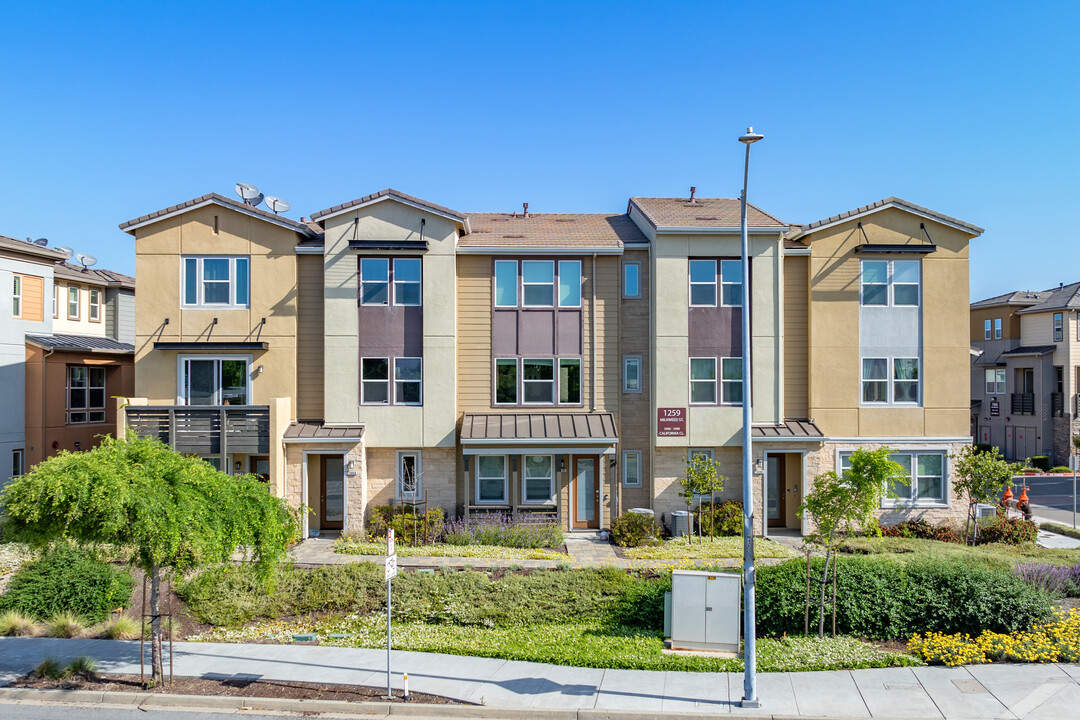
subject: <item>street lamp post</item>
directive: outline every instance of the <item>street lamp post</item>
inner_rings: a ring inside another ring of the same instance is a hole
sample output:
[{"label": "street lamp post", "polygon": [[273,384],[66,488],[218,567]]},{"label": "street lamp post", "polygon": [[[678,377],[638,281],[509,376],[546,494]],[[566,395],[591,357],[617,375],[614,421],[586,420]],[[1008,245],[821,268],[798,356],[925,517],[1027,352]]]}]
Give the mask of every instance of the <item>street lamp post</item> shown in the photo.
[{"label": "street lamp post", "polygon": [[741,252],[742,302],[741,306],[743,415],[742,441],[743,449],[743,520],[744,676],[744,693],[740,706],[748,708],[760,707],[756,684],[756,623],[753,509],[753,481],[752,452],[751,349],[749,280],[750,272],[748,252],[747,209],[747,192],[750,145],[762,139],[764,135],[754,132],[752,127],[748,127],[746,133],[737,139],[745,144],[744,183],[741,198]]}]

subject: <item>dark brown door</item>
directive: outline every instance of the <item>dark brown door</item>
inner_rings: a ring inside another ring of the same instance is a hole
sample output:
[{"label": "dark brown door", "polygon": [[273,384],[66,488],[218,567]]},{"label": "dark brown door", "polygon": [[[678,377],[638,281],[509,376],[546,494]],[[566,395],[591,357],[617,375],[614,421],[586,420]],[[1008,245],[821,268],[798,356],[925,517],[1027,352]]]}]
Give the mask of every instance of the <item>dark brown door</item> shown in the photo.
[{"label": "dark brown door", "polygon": [[344,468],[343,455],[322,455],[321,488],[321,499],[320,526],[322,530],[339,530],[343,528],[345,495],[344,490]]},{"label": "dark brown door", "polygon": [[578,529],[600,528],[600,485],[597,469],[597,457],[575,457],[574,485],[573,490],[574,516],[573,528]]}]

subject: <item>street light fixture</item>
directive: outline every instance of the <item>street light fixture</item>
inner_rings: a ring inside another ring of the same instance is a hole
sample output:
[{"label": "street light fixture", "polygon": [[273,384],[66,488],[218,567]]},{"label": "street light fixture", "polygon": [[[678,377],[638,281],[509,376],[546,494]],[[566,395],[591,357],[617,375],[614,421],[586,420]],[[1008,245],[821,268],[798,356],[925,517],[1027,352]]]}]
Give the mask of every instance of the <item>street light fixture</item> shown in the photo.
[{"label": "street light fixture", "polygon": [[750,145],[762,139],[763,135],[748,127],[746,133],[737,139],[745,145],[744,182],[741,198],[741,253],[742,299],[741,315],[742,347],[743,426],[742,431],[743,459],[743,521],[744,673],[744,691],[741,706],[745,708],[760,708],[756,685],[756,627],[755,574],[753,540],[753,482],[751,382],[750,321],[749,274],[747,215],[747,192]]}]

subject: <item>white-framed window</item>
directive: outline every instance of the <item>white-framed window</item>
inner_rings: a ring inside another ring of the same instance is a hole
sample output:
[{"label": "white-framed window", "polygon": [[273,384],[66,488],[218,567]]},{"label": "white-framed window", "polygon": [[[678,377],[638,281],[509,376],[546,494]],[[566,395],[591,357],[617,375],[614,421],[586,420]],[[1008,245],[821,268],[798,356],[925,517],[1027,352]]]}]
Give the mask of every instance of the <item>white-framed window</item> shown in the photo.
[{"label": "white-framed window", "polygon": [[642,451],[638,450],[624,450],[622,456],[622,485],[625,487],[641,487],[642,483],[641,465],[642,463]]},{"label": "white-framed window", "polygon": [[919,400],[919,358],[893,358],[893,402],[899,404],[917,404]]},{"label": "white-framed window", "polygon": [[697,260],[689,260],[690,300],[690,307],[709,307],[717,305],[717,269],[715,260]]},{"label": "white-framed window", "polygon": [[862,387],[861,400],[862,404],[880,404],[917,405],[920,401],[920,358],[904,357],[884,358],[861,358],[861,381]]},{"label": "white-framed window", "polygon": [[507,458],[503,455],[475,455],[475,461],[476,469],[475,496],[477,504],[505,504],[507,500],[508,475],[507,470]]},{"label": "white-framed window", "polygon": [[422,306],[422,258],[394,258],[393,266],[394,304],[402,306]]},{"label": "white-framed window", "polygon": [[988,318],[984,320],[984,340],[988,340],[992,339],[992,334],[991,325],[992,321]]},{"label": "white-framed window", "polygon": [[550,455],[524,455],[523,460],[524,471],[522,475],[522,504],[553,504],[555,495],[554,484],[554,457]]},{"label": "white-framed window", "polygon": [[14,273],[13,278],[12,313],[12,318],[21,318],[22,314],[23,298],[23,287],[22,276]]},{"label": "white-framed window", "polygon": [[640,393],[642,390],[641,365],[641,355],[629,355],[623,357],[623,392],[630,393]]},{"label": "white-framed window", "polygon": [[888,403],[888,358],[862,358],[861,362],[862,370],[861,380],[862,384],[862,403]]},{"label": "white-framed window", "polygon": [[721,397],[724,404],[742,405],[743,400],[743,385],[742,358],[721,358]]},{"label": "white-framed window", "polygon": [[559,294],[559,307],[582,307],[582,265],[581,261],[574,260],[570,261],[558,261]]},{"label": "white-framed window", "polygon": [[93,423],[105,422],[105,400],[106,396],[105,385],[105,367],[68,366],[67,389],[68,424]]},{"label": "white-framed window", "polygon": [[623,290],[622,294],[623,298],[632,299],[641,298],[641,263],[636,261],[630,262],[623,262]]},{"label": "white-framed window", "polygon": [[398,451],[397,456],[397,468],[396,479],[397,499],[414,500],[422,497],[422,477],[421,454],[417,451]]},{"label": "white-framed window", "polygon": [[1053,313],[1053,336],[1054,342],[1061,342],[1063,339],[1063,313]]},{"label": "white-framed window", "polygon": [[505,404],[513,405],[518,403],[518,360],[514,358],[496,358],[495,363],[495,405]]},{"label": "white-framed window", "polygon": [[690,358],[690,404],[717,404],[717,363],[716,358]]},{"label": "white-framed window", "polygon": [[58,282],[54,281],[54,285],[53,287],[54,291],[52,301],[52,312],[54,318],[59,318],[59,313],[58,309],[59,307],[59,300],[60,286]]},{"label": "white-framed window", "polygon": [[522,305],[526,307],[553,307],[555,303],[555,261],[537,260],[523,260],[521,264],[522,274]]},{"label": "white-framed window", "polygon": [[1005,393],[1006,373],[1006,368],[990,368],[985,370],[985,390],[987,395],[999,395]]},{"label": "white-framed window", "polygon": [[555,398],[554,359],[550,358],[544,359],[526,358],[522,361],[522,400],[524,404],[554,404]]},{"label": "white-framed window", "polygon": [[182,285],[184,289],[183,305],[190,307],[249,307],[250,259],[246,256],[183,256],[182,261],[183,274]]},{"label": "white-framed window", "polygon": [[394,358],[395,395],[394,400],[395,404],[410,405],[422,405],[422,357]]},{"label": "white-framed window", "polygon": [[994,339],[1002,339],[1002,318],[994,318]]},{"label": "white-framed window", "polygon": [[25,473],[24,458],[24,449],[13,449],[12,452],[11,477],[17,477]]},{"label": "white-framed window", "polygon": [[[910,484],[898,482],[889,483],[882,507],[911,506],[939,506],[948,504],[947,485],[947,460],[945,451],[929,451],[899,450],[889,457],[906,469]],[[850,470],[850,451],[842,451],[839,455],[839,465],[841,472]]]},{"label": "white-framed window", "polygon": [[495,307],[518,307],[518,262],[510,260],[497,260],[494,264],[495,286]]},{"label": "white-framed window", "polygon": [[360,259],[360,305],[389,305],[390,269],[390,260],[386,258],[375,258],[365,257]]},{"label": "white-framed window", "polygon": [[93,288],[89,290],[88,315],[89,321],[94,322],[101,322],[101,309],[100,290]]},{"label": "white-framed window", "polygon": [[389,357],[369,357],[361,359],[361,404],[390,404],[390,392]]},{"label": "white-framed window", "polygon": [[78,286],[68,285],[67,316],[69,320],[78,320],[80,317],[80,290]]},{"label": "white-framed window", "polygon": [[721,305],[728,307],[741,307],[743,298],[743,285],[741,260],[724,260],[720,262],[721,270]]},{"label": "white-framed window", "polygon": [[178,404],[187,405],[246,405],[252,403],[249,368],[251,360],[250,356],[221,356],[187,355],[178,357],[179,371]]},{"label": "white-framed window", "polygon": [[920,301],[920,262],[916,260],[862,260],[861,265],[861,301],[863,306],[918,306]]},{"label": "white-framed window", "polygon": [[580,405],[582,402],[581,371],[582,359],[564,358],[559,358],[559,404]]},{"label": "white-framed window", "polygon": [[711,448],[693,448],[689,450],[687,458],[692,459],[698,456],[704,457],[710,460],[714,460],[714,450]]}]

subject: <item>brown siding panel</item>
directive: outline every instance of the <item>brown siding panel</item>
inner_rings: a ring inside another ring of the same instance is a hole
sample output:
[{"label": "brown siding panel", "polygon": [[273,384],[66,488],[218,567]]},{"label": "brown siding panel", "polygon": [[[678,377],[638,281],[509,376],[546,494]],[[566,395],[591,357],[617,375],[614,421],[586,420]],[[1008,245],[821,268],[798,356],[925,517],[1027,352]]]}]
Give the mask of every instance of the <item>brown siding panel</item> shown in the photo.
[{"label": "brown siding panel", "polygon": [[322,255],[297,255],[297,294],[298,304],[297,343],[297,419],[323,420],[324,379],[323,372],[324,357],[323,260]]},{"label": "brown siding panel", "polygon": [[784,418],[809,418],[808,383],[809,360],[808,351],[808,307],[809,303],[808,282],[808,256],[786,256],[784,263]]}]

